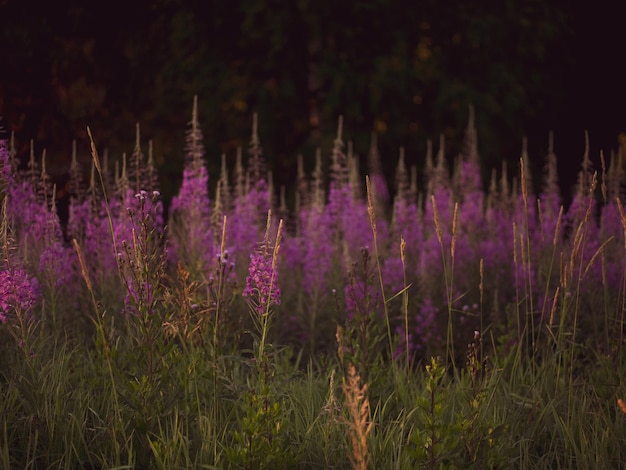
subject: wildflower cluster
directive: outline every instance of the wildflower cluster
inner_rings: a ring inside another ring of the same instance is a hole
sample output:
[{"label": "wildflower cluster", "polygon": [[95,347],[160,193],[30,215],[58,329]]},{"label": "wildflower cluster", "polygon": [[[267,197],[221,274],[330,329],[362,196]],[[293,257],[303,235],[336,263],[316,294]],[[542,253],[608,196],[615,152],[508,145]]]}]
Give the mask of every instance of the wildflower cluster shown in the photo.
[{"label": "wildflower cluster", "polygon": [[25,312],[32,308],[38,297],[38,284],[37,279],[31,277],[22,269],[5,269],[0,272],[0,323],[4,323],[8,321],[9,315],[13,312]]},{"label": "wildflower cluster", "polygon": [[250,256],[249,273],[246,279],[246,286],[243,291],[243,296],[249,300],[253,306],[254,310],[260,315],[267,314],[271,306],[280,304],[280,297],[281,293],[278,284],[278,274],[276,260],[276,256],[279,245],[280,232],[274,245],[270,244],[267,236],[259,248],[258,251]]},{"label": "wildflower cluster", "polygon": [[[622,168],[614,157],[599,181],[586,154],[573,204],[567,209],[559,205],[555,154],[549,149],[543,187],[536,201],[527,159],[520,160],[519,177],[511,186],[506,165],[493,175],[488,192],[483,191],[473,120],[468,127],[466,150],[449,169],[443,137],[436,155],[428,142],[422,189],[418,187],[418,169],[406,166],[403,151],[398,162],[393,199],[388,195],[374,138],[369,160],[371,179],[366,200],[356,155],[350,144],[344,147],[341,120],[331,155],[329,181],[324,180],[321,151],[316,156],[316,165],[310,180],[299,163],[295,210],[288,211],[282,190],[280,206],[273,197],[277,192],[266,169],[255,121],[246,168],[239,148],[231,178],[224,158],[214,197],[209,197],[209,180],[195,104],[187,144],[182,186],[170,206],[167,232],[151,157],[145,163],[138,140],[127,168],[125,156],[112,176],[106,162],[94,162],[88,191],[80,182],[76,157],[71,162],[77,192],[70,204],[68,225],[61,227],[55,209],[43,158],[39,165],[32,155],[27,175],[16,172],[5,142],[0,145],[0,178],[18,258],[29,276],[37,279],[46,305],[62,304],[68,313],[84,307],[86,297],[80,289],[76,257],[67,245],[72,238],[80,245],[88,272],[107,311],[152,313],[165,286],[163,280],[180,265],[192,282],[209,290],[219,305],[205,304],[211,312],[232,302],[220,293],[225,285],[241,285],[245,277],[243,296],[257,314],[266,314],[272,306],[286,305],[277,331],[287,341],[308,341],[312,350],[323,343],[336,319],[334,306],[349,319],[379,323],[384,313],[387,336],[398,335],[397,350],[423,358],[444,351],[434,349],[444,340],[461,341],[460,330],[476,330],[481,322],[497,322],[531,331],[559,308],[568,309],[575,271],[582,273],[581,292],[590,298],[601,291],[610,296],[623,292],[623,217],[620,211]],[[284,256],[276,258],[280,235],[272,242],[263,230],[262,215],[270,211],[285,217]],[[599,182],[603,188],[603,205],[593,193]],[[214,255],[229,252],[228,264]],[[586,300],[579,305],[595,308],[594,301]],[[468,312],[463,304],[479,306]],[[94,167],[101,179],[96,184]],[[519,315],[527,307],[530,315]]]},{"label": "wildflower cluster", "polygon": [[153,313],[157,299],[155,295],[161,281],[165,254],[161,245],[162,225],[161,205],[158,199],[160,195],[159,191],[153,190],[150,196],[146,190],[141,190],[134,195],[133,199],[127,198],[127,210],[128,220],[122,219],[119,228],[122,250],[118,256],[120,271],[126,286],[125,312],[136,315],[145,310],[145,313]]}]

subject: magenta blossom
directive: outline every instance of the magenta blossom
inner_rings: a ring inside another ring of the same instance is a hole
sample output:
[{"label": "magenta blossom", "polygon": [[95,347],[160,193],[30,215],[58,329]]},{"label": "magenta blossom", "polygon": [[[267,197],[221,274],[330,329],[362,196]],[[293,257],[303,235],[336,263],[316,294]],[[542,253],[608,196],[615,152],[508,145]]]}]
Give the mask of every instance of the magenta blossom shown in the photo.
[{"label": "magenta blossom", "polygon": [[249,274],[246,279],[246,286],[243,292],[243,296],[251,301],[257,313],[262,315],[268,312],[270,305],[280,305],[280,289],[277,282],[278,275],[277,270],[277,265],[273,263],[272,250],[268,249],[267,244],[264,243],[258,251],[250,256]]},{"label": "magenta blossom", "polygon": [[7,315],[13,310],[25,311],[31,308],[35,302],[38,296],[38,283],[36,278],[30,278],[26,272],[22,269],[0,270],[0,323],[5,323],[7,320]]}]

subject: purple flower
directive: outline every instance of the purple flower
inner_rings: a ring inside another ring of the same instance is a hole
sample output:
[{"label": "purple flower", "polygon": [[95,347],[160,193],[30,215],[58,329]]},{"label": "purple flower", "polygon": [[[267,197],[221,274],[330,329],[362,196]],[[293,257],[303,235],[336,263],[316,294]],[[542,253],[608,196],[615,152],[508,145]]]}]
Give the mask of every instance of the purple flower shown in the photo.
[{"label": "purple flower", "polygon": [[42,276],[50,281],[50,284],[57,288],[61,288],[65,286],[72,287],[74,284],[72,276],[74,272],[73,260],[73,252],[58,241],[47,246],[39,257],[39,271]]},{"label": "purple flower", "polygon": [[212,244],[213,236],[211,231],[210,208],[210,201],[208,191],[209,174],[204,166],[188,168],[184,170],[183,181],[178,195],[173,198],[170,210],[170,241],[171,245],[170,260],[174,262],[181,261],[187,268],[197,262],[200,270],[206,272],[214,262]]},{"label": "purple flower", "polygon": [[121,214],[114,227],[116,238],[121,255],[117,255],[121,274],[126,286],[125,313],[137,314],[142,313],[142,308],[152,315],[154,311],[160,280],[162,264],[166,251],[160,242],[163,231],[162,222],[162,208],[161,201],[156,200],[145,191],[140,191],[135,195],[129,190],[125,198],[126,214]]},{"label": "purple flower", "polygon": [[22,269],[8,269],[0,271],[0,323],[5,323],[7,320],[7,316],[12,310],[25,311],[31,308],[37,299],[39,294],[38,281],[34,278],[30,278],[26,272]]},{"label": "purple flower", "polygon": [[383,261],[382,272],[382,276],[385,288],[389,290],[392,295],[402,290],[405,284],[405,266],[403,266],[399,247],[397,247],[392,245],[388,257]]},{"label": "purple flower", "polygon": [[462,200],[464,200],[465,196],[478,193],[482,194],[483,187],[481,179],[480,168],[478,161],[470,160],[459,161],[455,167],[454,189],[457,197]]},{"label": "purple flower", "polygon": [[438,310],[431,298],[427,297],[423,301],[417,312],[414,332],[412,336],[415,349],[419,351],[424,347],[441,341],[440,333],[437,324],[437,316]]},{"label": "purple flower", "polygon": [[[68,235],[72,238],[76,238],[81,246],[85,257],[90,276],[101,284],[111,281],[118,276],[117,260],[112,245],[111,234],[107,219],[104,200],[93,202],[87,199],[81,203],[74,200],[70,203],[70,213],[68,225]],[[113,198],[110,203],[118,202]]]},{"label": "purple flower", "polygon": [[258,251],[250,256],[249,273],[246,279],[246,286],[243,292],[243,296],[249,300],[258,314],[261,315],[267,313],[271,305],[280,305],[280,289],[277,283],[278,276],[276,263],[273,263],[273,251],[265,241]]},{"label": "purple flower", "polygon": [[236,259],[241,262],[255,246],[259,238],[260,222],[256,209],[253,203],[247,195],[236,200],[234,208],[227,224],[227,233],[226,238],[233,247],[233,254]]},{"label": "purple flower", "polygon": [[234,257],[239,260],[241,255],[246,256],[254,247],[259,238],[259,233],[262,229],[264,220],[262,215],[267,213],[270,208],[269,199],[269,194],[266,181],[260,178],[247,193],[237,197],[234,207],[227,226],[227,239],[234,248]]},{"label": "purple flower", "polygon": [[[154,306],[155,287],[152,283],[144,281],[139,285],[137,286],[135,281],[131,278],[126,279],[127,290],[124,302],[124,314],[138,316],[141,314],[141,307],[146,306],[150,307]],[[150,308],[149,313],[154,314],[156,310]]]},{"label": "purple flower", "polygon": [[405,357],[407,348],[409,352],[409,356],[413,355],[414,351],[419,349],[416,345],[414,341],[414,337],[413,333],[406,334],[406,331],[404,325],[399,325],[395,328],[395,332],[398,339],[398,343],[393,353],[393,359],[398,360]]},{"label": "purple flower", "polygon": [[321,210],[316,207],[312,207],[311,209],[302,211],[302,222],[304,227],[302,241],[303,288],[307,294],[315,295],[320,293],[325,290],[328,276],[332,266],[332,252],[333,250],[331,234],[329,227],[328,215],[322,208]]},{"label": "purple flower", "polygon": [[372,297],[376,296],[375,301],[379,301],[378,296],[373,293],[372,286],[359,279],[351,279],[344,288],[346,310],[347,318],[351,320],[357,316],[361,316],[365,317],[370,314],[373,306]]},{"label": "purple flower", "polygon": [[[132,246],[136,246],[136,237],[141,233],[145,236],[153,233],[160,236],[163,232],[163,207],[161,201],[147,197],[147,193],[144,191],[134,194],[132,190],[128,190],[124,199],[124,205],[126,212],[121,211],[113,220],[115,240],[118,246],[125,242]],[[147,250],[148,246],[142,247]]]}]

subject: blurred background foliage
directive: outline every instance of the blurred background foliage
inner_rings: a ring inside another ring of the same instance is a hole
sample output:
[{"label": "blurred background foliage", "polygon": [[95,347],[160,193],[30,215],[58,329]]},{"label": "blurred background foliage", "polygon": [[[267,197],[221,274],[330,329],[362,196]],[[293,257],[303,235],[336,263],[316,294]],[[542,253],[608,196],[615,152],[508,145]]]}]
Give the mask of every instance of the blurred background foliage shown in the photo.
[{"label": "blurred background foliage", "polygon": [[[45,147],[50,168],[61,172],[68,167],[72,141],[76,138],[83,162],[88,163],[86,125],[90,127],[99,146],[108,148],[111,159],[132,151],[137,121],[141,126],[143,145],[151,138],[166,198],[172,195],[181,181],[185,128],[190,119],[193,96],[198,94],[200,123],[204,134],[210,173],[216,181],[222,152],[233,162],[237,146],[248,147],[253,113],[258,113],[260,140],[277,184],[290,184],[296,175],[296,155],[302,153],[307,171],[313,168],[315,149],[319,147],[328,156],[340,113],[345,118],[345,138],[353,141],[356,153],[366,156],[373,130],[378,134],[378,144],[390,182],[400,146],[404,146],[408,163],[423,165],[427,140],[432,139],[436,150],[440,133],[446,136],[446,153],[451,159],[459,153],[469,105],[473,103],[485,176],[507,158],[515,169],[524,136],[528,136],[535,171],[540,172],[548,143],[548,132],[569,115],[576,76],[580,77],[581,24],[582,10],[575,10],[564,0],[478,0],[474,1],[400,0],[335,1],[331,0],[236,0],[232,1],[164,0],[126,2],[122,11],[109,3],[66,0],[51,2],[0,0],[0,111],[5,129],[15,132],[20,154],[28,154],[32,138],[38,153]],[[583,122],[577,135],[556,135],[557,156],[567,140],[576,141],[575,153],[567,157],[577,169],[584,149]],[[619,145],[615,131],[611,144]]]}]

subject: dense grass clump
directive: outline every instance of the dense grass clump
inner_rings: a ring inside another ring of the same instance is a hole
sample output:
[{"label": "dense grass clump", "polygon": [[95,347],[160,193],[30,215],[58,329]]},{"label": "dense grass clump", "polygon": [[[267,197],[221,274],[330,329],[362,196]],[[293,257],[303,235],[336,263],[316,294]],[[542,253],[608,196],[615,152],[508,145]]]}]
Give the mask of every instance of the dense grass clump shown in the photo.
[{"label": "dense grass clump", "polygon": [[239,151],[232,176],[224,159],[215,194],[210,197],[200,129],[195,106],[187,140],[183,184],[170,206],[166,225],[152,158],[143,156],[139,134],[134,151],[111,171],[92,141],[92,178],[83,179],[75,158],[70,171],[73,190],[68,224],[60,224],[44,163],[32,158],[27,170],[17,170],[9,143],[0,142],[0,343],[0,467],[5,468],[321,468],[614,468],[626,460],[626,435],[624,319],[626,308],[626,217],[622,204],[622,162],[615,156],[598,176],[585,153],[576,194],[567,210],[560,204],[555,155],[549,150],[541,193],[536,195],[524,154],[516,177],[495,172],[487,192],[482,186],[473,120],[466,131],[466,150],[448,171],[442,140],[437,156],[429,145],[422,184],[400,154],[393,191],[387,188],[375,147],[370,154],[368,175],[362,179],[355,155],[344,152],[342,121],[331,154],[328,179],[324,177],[321,154],[310,178],[299,165],[294,209],[289,210],[267,176],[255,121],[246,166]]}]

